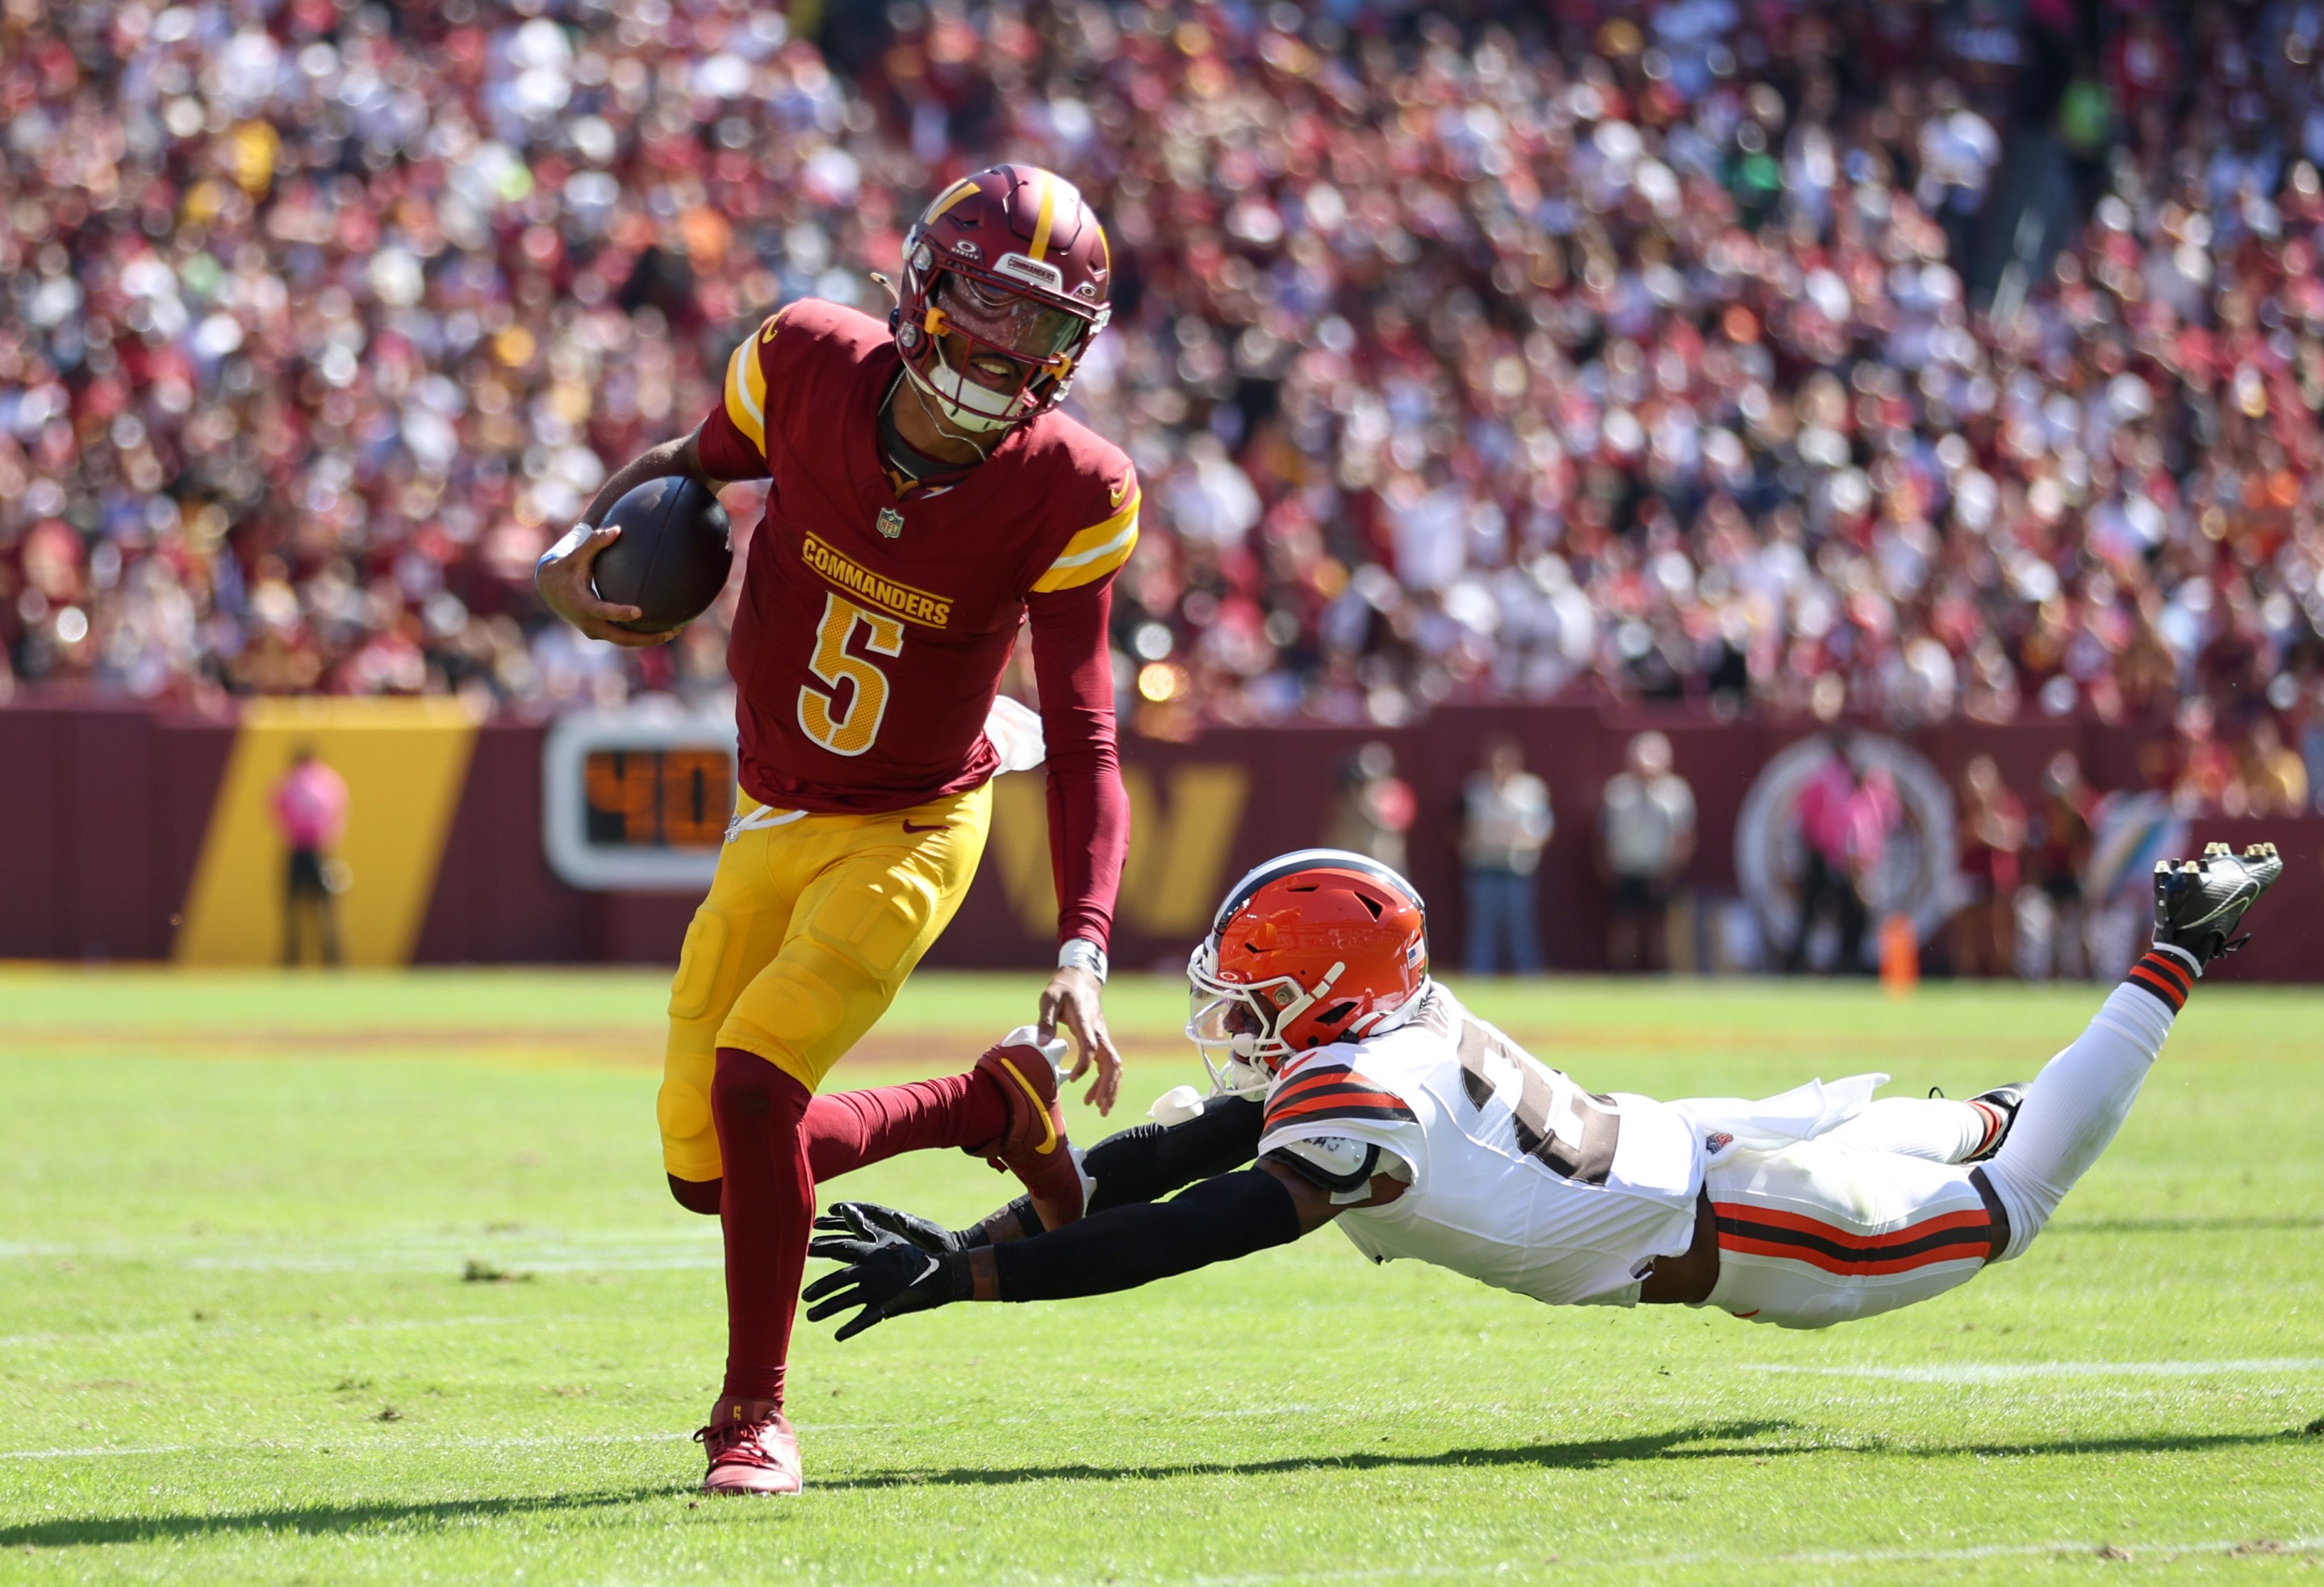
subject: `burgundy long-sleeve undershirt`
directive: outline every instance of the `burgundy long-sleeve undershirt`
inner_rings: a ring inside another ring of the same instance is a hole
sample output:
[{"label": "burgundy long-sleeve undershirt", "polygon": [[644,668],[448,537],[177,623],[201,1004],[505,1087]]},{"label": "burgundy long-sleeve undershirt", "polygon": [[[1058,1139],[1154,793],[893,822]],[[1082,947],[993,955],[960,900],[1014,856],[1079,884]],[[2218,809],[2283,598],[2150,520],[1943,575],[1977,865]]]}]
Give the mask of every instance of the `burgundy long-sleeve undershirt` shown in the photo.
[{"label": "burgundy long-sleeve undershirt", "polygon": [[1109,632],[1111,578],[1091,586],[1029,597],[1033,654],[1047,757],[1047,789],[1053,874],[1058,903],[1058,939],[1084,938],[1107,946],[1130,831],[1130,809],[1119,767]]}]

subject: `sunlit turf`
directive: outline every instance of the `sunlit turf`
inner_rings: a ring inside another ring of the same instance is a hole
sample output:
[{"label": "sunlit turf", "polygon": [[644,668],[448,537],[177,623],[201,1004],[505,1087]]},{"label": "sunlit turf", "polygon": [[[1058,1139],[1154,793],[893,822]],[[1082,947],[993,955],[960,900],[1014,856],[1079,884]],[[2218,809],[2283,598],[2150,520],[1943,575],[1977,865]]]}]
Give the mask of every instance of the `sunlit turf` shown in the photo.
[{"label": "sunlit turf", "polygon": [[[1550,1310],[1408,1263],[1372,1269],[1335,1234],[1125,1296],[1071,1305],[957,1308],[884,1326],[843,1347],[803,1324],[792,1377],[811,1490],[797,1501],[697,1501],[694,1429],[713,1394],[724,1344],[715,1229],[668,1202],[651,1120],[664,982],[608,972],[273,977],[0,969],[0,1582],[1056,1582],[2082,1580],[2117,1573],[2316,1577],[2324,1535],[2324,995],[2217,987],[2200,991],[2122,1139],[2027,1257],[1923,1308],[1821,1333],[1792,1333],[1688,1310]],[[1958,1094],[2030,1074],[2096,1007],[2092,989],[1929,989],[1901,1003],[1864,987],[1564,982],[1466,987],[1472,1004],[1597,1090],[1755,1094],[1871,1067]],[[1030,979],[919,978],[839,1085],[957,1068],[1032,1006]],[[1200,1075],[1174,1040],[1183,988],[1125,978],[1108,1002],[1134,1059],[1121,1124],[1167,1085]],[[1004,1183],[958,1153],[890,1164],[831,1187],[964,1221],[1003,1198]],[[1084,1140],[1112,1126],[1076,1112]]]}]

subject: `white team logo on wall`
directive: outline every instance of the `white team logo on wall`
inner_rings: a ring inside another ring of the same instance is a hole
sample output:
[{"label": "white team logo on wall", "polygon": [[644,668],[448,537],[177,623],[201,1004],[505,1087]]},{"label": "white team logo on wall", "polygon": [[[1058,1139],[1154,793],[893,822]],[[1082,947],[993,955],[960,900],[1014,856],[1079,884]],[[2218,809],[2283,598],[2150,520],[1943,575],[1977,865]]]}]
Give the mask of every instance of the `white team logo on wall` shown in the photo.
[{"label": "white team logo on wall", "polygon": [[[1900,913],[1912,919],[1917,937],[1925,942],[1947,918],[1957,857],[1955,804],[1947,782],[1923,756],[1892,738],[1857,732],[1848,740],[1848,757],[1860,780],[1884,775],[1895,789],[1897,815],[1864,890],[1871,927],[1864,936],[1867,955],[1877,953],[1878,921]],[[1835,752],[1830,735],[1820,733],[1784,748],[1765,765],[1746,796],[1737,826],[1735,857],[1740,890],[1763,925],[1773,957],[1793,941],[1799,928],[1801,893],[1808,851],[1797,812],[1802,794]]]}]

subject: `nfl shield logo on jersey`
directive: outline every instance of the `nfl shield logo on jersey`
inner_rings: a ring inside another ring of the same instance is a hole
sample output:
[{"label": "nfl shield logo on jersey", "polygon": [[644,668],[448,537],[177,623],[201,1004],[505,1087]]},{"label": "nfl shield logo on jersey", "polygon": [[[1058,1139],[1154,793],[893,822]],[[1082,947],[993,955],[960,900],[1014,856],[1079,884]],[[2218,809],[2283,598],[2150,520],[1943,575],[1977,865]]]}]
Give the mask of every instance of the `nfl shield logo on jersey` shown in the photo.
[{"label": "nfl shield logo on jersey", "polygon": [[893,507],[882,507],[878,513],[875,524],[879,531],[884,538],[894,540],[900,536],[906,523],[901,513]]}]

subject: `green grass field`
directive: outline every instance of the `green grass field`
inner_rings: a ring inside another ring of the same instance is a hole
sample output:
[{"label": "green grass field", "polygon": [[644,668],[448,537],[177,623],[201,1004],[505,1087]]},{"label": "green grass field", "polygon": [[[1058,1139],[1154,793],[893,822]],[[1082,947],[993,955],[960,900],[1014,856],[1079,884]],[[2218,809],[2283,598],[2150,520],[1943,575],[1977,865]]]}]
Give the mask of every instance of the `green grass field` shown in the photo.
[{"label": "green grass field", "polygon": [[[1335,1232],[1139,1293],[1067,1306],[960,1307],[883,1326],[843,1347],[804,1322],[791,1377],[810,1490],[795,1501],[698,1501],[695,1428],[714,1395],[724,1344],[715,1227],[668,1202],[654,1144],[660,978],[610,973],[274,978],[0,969],[0,1582],[1061,1582],[2047,1581],[2187,1575],[2319,1578],[2324,1534],[2324,996],[2219,987],[2199,992],[2122,1138],[2026,1258],[1922,1308],[1814,1334],[1680,1309],[1554,1311],[1411,1264],[1370,1269]],[[1873,1066],[1956,1095],[2030,1074],[2096,1007],[2093,991],[1928,990],[1900,1004],[1865,988],[1563,983],[1467,987],[1474,1006],[1596,1089],[1757,1094]],[[837,1084],[954,1069],[1031,1007],[1031,981],[921,977]],[[1004,1198],[1004,1182],[957,1153],[894,1163],[830,1187],[964,1221]],[[1110,997],[1133,1055],[1122,1122],[1197,1068],[1173,1040],[1184,992],[1128,979]]]}]

